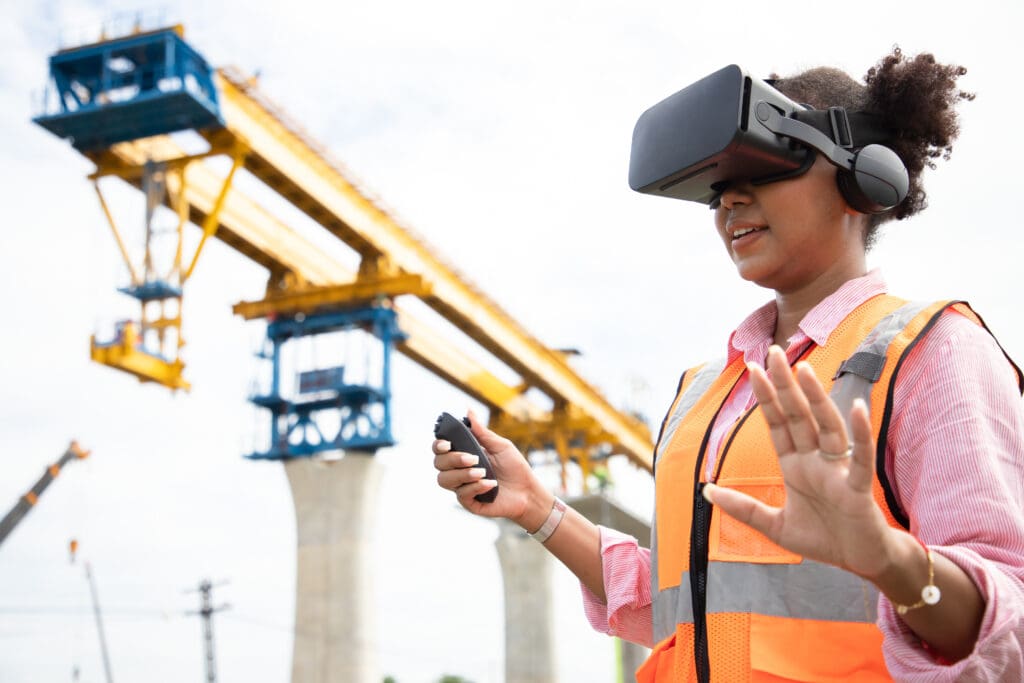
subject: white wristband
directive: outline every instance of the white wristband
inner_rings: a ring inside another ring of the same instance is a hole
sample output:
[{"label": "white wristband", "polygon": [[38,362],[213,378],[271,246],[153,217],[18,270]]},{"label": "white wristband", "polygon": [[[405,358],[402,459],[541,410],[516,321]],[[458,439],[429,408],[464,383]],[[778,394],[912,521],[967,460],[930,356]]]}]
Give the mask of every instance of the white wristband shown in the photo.
[{"label": "white wristband", "polygon": [[533,538],[541,543],[546,542],[556,529],[562,520],[567,508],[566,504],[555,496],[552,508],[547,518],[538,530],[529,534]]}]

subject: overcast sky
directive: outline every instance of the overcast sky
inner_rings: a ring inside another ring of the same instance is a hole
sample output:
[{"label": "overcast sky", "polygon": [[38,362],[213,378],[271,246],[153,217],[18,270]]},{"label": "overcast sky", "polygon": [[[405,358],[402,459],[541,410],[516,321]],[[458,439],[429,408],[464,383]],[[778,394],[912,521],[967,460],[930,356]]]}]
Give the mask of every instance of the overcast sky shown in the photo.
[{"label": "overcast sky", "polygon": [[[599,0],[491,2],[390,0],[357,3],[182,0],[165,18],[185,23],[187,40],[213,63],[260,73],[260,86],[457,267],[550,347],[579,347],[578,369],[618,405],[642,411],[655,429],[683,368],[722,352],[730,329],[770,294],[738,279],[715,235],[707,208],[630,193],[626,175],[631,127],[643,109],[716,68],[735,62],[760,75],[834,64],[859,77],[895,44],[969,67],[962,84],[979,95],[962,109],[962,135],[951,160],[926,177],[931,207],[919,217],[887,228],[872,258],[900,296],[969,299],[1011,354],[1024,359],[1024,331],[1015,284],[1022,252],[1013,117],[1024,106],[1014,57],[1024,13],[1019,2],[863,2],[835,10],[781,5]],[[183,613],[197,606],[197,595],[184,593],[205,577],[228,581],[214,596],[233,607],[215,618],[218,667],[221,681],[286,681],[290,671],[294,568],[294,513],[282,467],[240,458],[262,437],[255,411],[245,400],[258,367],[251,354],[264,330],[231,316],[231,303],[260,298],[267,273],[219,243],[207,247],[187,291],[185,317],[190,394],[172,394],[88,361],[88,336],[133,310],[115,288],[124,284],[124,271],[87,176],[92,166],[69,146],[29,122],[47,77],[46,57],[64,40],[94,39],[103,20],[140,7],[132,3],[7,0],[0,30],[0,174],[7,217],[0,233],[0,283],[5,319],[0,351],[0,511],[9,507],[74,437],[94,452],[89,461],[72,464],[0,550],[0,681],[70,680],[77,665],[85,682],[103,679],[82,560],[94,565],[116,680],[195,681],[203,674],[200,623]],[[460,413],[472,402],[402,357],[394,366],[394,420],[399,445],[376,455],[386,462],[376,547],[380,670],[404,683],[425,683],[452,672],[482,683],[502,681],[502,592],[491,523],[464,515],[435,484],[429,449],[433,420],[442,409]],[[560,668],[566,681],[612,681],[612,644],[586,631],[574,581],[559,573]],[[621,485],[628,506],[651,510],[645,486]],[[79,561],[69,564],[66,542],[73,537],[81,542]],[[629,467],[615,467],[627,483]]]}]

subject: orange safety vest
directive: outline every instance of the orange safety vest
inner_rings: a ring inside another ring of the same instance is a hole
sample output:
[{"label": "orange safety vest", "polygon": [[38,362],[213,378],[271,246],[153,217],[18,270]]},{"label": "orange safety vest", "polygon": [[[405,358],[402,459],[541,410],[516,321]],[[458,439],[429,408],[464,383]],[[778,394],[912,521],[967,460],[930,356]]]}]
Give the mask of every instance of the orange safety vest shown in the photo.
[{"label": "orange safety vest", "polygon": [[[699,492],[705,479],[706,450],[714,419],[746,368],[742,356],[729,363],[708,364],[685,373],[676,399],[663,424],[655,453],[656,507],[652,533],[653,636],[657,645],[637,673],[639,683],[706,681],[891,681],[882,657],[882,635],[876,624],[878,591],[871,583],[833,566],[807,560],[774,544],[764,536],[712,507]],[[883,294],[860,305],[837,326],[824,346],[811,345],[803,356],[845,416],[857,396],[867,401],[878,450],[873,496],[891,526],[907,528],[908,522],[895,500],[885,474],[885,434],[891,414],[896,375],[908,353],[945,310],[952,308],[983,326],[982,320],[963,302],[911,303]],[[785,496],[784,483],[767,426],[758,405],[743,414],[723,440],[713,479],[720,485],[742,491],[771,505],[782,506]]]}]

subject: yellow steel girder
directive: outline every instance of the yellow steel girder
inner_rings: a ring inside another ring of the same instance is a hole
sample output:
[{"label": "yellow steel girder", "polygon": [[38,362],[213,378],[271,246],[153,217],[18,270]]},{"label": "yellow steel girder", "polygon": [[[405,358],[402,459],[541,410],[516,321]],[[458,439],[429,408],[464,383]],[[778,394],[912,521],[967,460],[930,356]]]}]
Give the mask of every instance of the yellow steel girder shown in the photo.
[{"label": "yellow steel girder", "polygon": [[[326,286],[353,282],[357,275],[352,270],[274,216],[236,187],[225,197],[215,236],[245,256],[267,268],[273,276],[292,274],[291,279],[303,286]],[[458,388],[493,411],[514,416],[525,421],[543,420],[546,411],[521,395],[521,391],[503,381],[433,328],[396,305],[399,326],[408,337],[396,345],[399,351],[443,380]],[[181,150],[169,137],[161,136],[119,144],[104,152],[96,161],[108,167],[137,165],[148,159],[175,159],[183,156]],[[189,165],[188,182],[183,195],[189,207],[192,223],[203,224],[215,203],[224,179],[203,162],[197,162]],[[125,179],[136,186],[142,181],[140,177]]]},{"label": "yellow steel girder", "polygon": [[361,277],[351,283],[313,287],[301,287],[290,291],[275,293],[260,301],[241,302],[233,306],[233,312],[248,320],[265,317],[277,313],[311,312],[323,308],[329,308],[371,301],[380,297],[390,298],[404,294],[411,294],[422,297],[429,294],[429,289],[418,275],[400,275],[393,277],[367,278]]},{"label": "yellow steel girder", "polygon": [[[616,409],[572,369],[561,354],[544,346],[483,294],[473,288],[354,181],[346,171],[330,161],[318,147],[289,124],[246,83],[222,72],[217,78],[223,115],[228,127],[218,132],[204,132],[214,150],[245,148],[244,167],[362,255],[363,262],[384,261],[390,274],[421,277],[425,302],[522,377],[524,383],[548,395],[554,404],[576,412],[589,424],[584,431],[649,470],[651,466],[651,434],[644,423]],[[223,179],[201,162],[190,163],[185,190],[192,222],[203,223],[219,202],[222,206],[216,237],[270,269],[272,281],[304,287],[350,284],[355,277],[331,258],[234,190],[217,202]],[[496,418],[511,428],[515,422],[533,422],[533,428],[523,427],[519,431],[542,430],[550,414],[461,352],[424,325],[397,348],[403,353],[490,407]],[[121,144],[92,157],[100,162],[137,164],[146,159],[183,157],[167,137],[158,137]],[[411,317],[400,312],[400,326],[408,333]]]},{"label": "yellow steel girder", "polygon": [[601,426],[612,438],[612,442],[637,464],[651,469],[651,434],[645,423],[617,409],[569,366],[562,355],[544,346],[485,295],[470,286],[428,246],[417,238],[353,180],[350,174],[333,161],[258,93],[250,81],[223,69],[216,77],[225,129],[206,134],[212,145],[227,145],[242,139],[251,151],[245,161],[247,169],[365,257],[382,255],[401,272],[420,275],[432,290],[423,300],[483,347],[523,377],[524,381],[551,397],[556,405],[573,405]]}]

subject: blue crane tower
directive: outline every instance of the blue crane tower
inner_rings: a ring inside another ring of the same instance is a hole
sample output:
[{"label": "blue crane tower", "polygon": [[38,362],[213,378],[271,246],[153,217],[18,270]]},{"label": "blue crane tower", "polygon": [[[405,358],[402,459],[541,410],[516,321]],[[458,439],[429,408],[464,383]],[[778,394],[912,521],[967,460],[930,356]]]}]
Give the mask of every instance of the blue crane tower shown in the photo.
[{"label": "blue crane tower", "polygon": [[[270,391],[250,396],[251,402],[270,411],[270,447],[265,451],[248,454],[254,459],[280,459],[308,456],[332,450],[371,451],[394,444],[391,427],[390,394],[391,350],[402,337],[394,311],[384,304],[342,304],[274,315],[267,328],[269,352],[260,354],[271,362]],[[104,151],[119,143],[187,130],[200,130],[212,135],[224,129],[212,67],[184,41],[182,27],[172,27],[63,50],[49,59],[56,110],[37,117],[35,121],[91,158],[101,158]],[[190,215],[184,195],[184,170],[190,163],[209,154],[166,160],[146,159],[142,166],[106,169],[139,185],[146,199],[145,247],[141,265],[133,262],[97,182],[97,191],[131,277],[131,282],[118,290],[140,302],[141,321],[119,321],[113,340],[92,340],[94,359],[133,373],[143,381],[154,381],[176,389],[188,389],[179,352],[184,343],[180,335],[183,286],[193,271],[206,237],[213,234],[218,214],[241,159],[237,144],[233,145],[235,164],[220,190],[218,206],[204,221],[203,239],[188,265],[182,258],[184,224]],[[366,330],[379,340],[383,368],[376,378],[363,382],[346,381],[345,366],[299,370],[296,396],[282,391],[282,351],[290,341],[346,330]],[[154,213],[165,203],[174,206],[180,217],[173,265],[162,271],[156,267],[159,246],[154,237]],[[337,429],[325,435],[323,424],[339,424]],[[150,312],[155,303],[160,311],[155,317]],[[174,302],[169,316],[164,305]],[[169,180],[177,172],[178,183]]]}]

